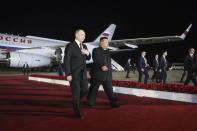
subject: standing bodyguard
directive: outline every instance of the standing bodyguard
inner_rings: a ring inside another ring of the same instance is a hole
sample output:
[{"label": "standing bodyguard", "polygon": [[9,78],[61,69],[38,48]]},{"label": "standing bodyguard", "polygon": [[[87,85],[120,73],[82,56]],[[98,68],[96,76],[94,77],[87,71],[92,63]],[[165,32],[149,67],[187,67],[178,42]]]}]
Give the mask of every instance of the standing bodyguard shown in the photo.
[{"label": "standing bodyguard", "polygon": [[167,51],[164,51],[160,59],[159,66],[160,78],[159,82],[162,82],[164,85],[166,83],[167,75],[168,62],[166,58],[167,54]]},{"label": "standing bodyguard", "polygon": [[154,59],[153,62],[153,74],[151,79],[153,82],[155,78],[156,79],[156,83],[160,82],[159,81],[159,69],[158,71],[159,67],[159,59],[158,61],[159,56],[160,55],[156,54]]},{"label": "standing bodyguard", "polygon": [[139,75],[138,82],[141,82],[142,80],[143,73],[145,77],[144,80],[144,84],[148,84],[147,83],[149,76],[148,71],[149,63],[148,65],[147,60],[145,56],[146,56],[146,52],[144,50],[143,52],[142,50],[141,55],[138,59],[138,69]]},{"label": "standing bodyguard", "polygon": [[185,69],[187,72],[187,77],[184,83],[184,85],[187,85],[192,79],[193,84],[196,86],[197,86],[197,82],[195,73],[196,73],[197,64],[196,63],[194,54],[195,52],[194,48],[190,48],[188,51],[188,54],[185,60],[185,64],[183,65],[185,65]]}]

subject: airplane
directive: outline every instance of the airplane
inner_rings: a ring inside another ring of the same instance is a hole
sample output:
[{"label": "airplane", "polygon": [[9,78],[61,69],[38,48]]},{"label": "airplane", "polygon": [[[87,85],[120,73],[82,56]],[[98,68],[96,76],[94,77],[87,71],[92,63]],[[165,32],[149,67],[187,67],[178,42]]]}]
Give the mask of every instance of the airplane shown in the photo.
[{"label": "airplane", "polygon": [[[0,33],[0,62],[7,62],[9,65],[9,67],[13,67],[22,68],[26,62],[29,66],[31,68],[47,66],[50,66],[55,59],[56,62],[59,58],[61,62],[63,59],[65,46],[71,41],[66,41],[46,38],[33,36],[25,36],[25,37]],[[185,39],[192,26],[192,24],[191,23],[185,31],[185,32],[180,35],[168,36],[154,37],[142,38],[128,39],[116,40],[112,40],[112,39],[116,26],[115,24],[111,24],[108,28],[101,33],[94,41],[85,43],[86,44],[88,49],[91,53],[94,48],[98,47],[100,37],[108,37],[109,43],[109,48],[111,52],[119,52],[124,51],[129,49],[119,49],[119,47],[124,46],[126,46],[132,49],[134,49],[138,48],[138,45],[163,43],[176,41],[180,41]],[[112,59],[112,69],[119,70],[124,70],[122,66]],[[91,63],[93,62],[92,58],[89,62],[88,60],[87,63]]]}]

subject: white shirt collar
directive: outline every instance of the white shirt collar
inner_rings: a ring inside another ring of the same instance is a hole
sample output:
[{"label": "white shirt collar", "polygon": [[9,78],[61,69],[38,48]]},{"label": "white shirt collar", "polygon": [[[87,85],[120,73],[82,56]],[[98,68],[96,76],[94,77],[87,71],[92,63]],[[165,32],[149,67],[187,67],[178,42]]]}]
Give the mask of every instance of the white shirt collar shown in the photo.
[{"label": "white shirt collar", "polygon": [[193,57],[193,54],[190,54],[191,57]]},{"label": "white shirt collar", "polygon": [[78,45],[80,48],[80,43],[76,38],[75,41]]}]

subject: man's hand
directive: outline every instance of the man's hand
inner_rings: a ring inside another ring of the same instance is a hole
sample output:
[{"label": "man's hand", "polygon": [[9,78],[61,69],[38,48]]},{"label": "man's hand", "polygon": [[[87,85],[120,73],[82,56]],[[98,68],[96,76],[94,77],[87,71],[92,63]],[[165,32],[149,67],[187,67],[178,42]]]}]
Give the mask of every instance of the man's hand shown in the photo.
[{"label": "man's hand", "polygon": [[82,54],[84,54],[88,56],[89,55],[89,51],[87,49],[83,49],[81,50]]},{"label": "man's hand", "polygon": [[72,76],[67,76],[67,80],[70,81],[72,81]]},{"label": "man's hand", "polygon": [[102,71],[108,71],[108,67],[107,66],[103,66],[101,67]]},{"label": "man's hand", "polygon": [[151,65],[147,64],[146,65],[145,67],[149,67]]}]

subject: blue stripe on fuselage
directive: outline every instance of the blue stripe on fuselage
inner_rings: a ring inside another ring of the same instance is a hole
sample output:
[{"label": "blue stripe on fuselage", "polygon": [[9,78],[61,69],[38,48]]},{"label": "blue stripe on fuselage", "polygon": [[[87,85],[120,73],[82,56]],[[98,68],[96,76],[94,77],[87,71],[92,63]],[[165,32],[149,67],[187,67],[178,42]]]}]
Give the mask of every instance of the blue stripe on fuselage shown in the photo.
[{"label": "blue stripe on fuselage", "polygon": [[15,47],[3,46],[0,45],[0,49],[13,50],[18,50],[23,49],[25,48]]}]

